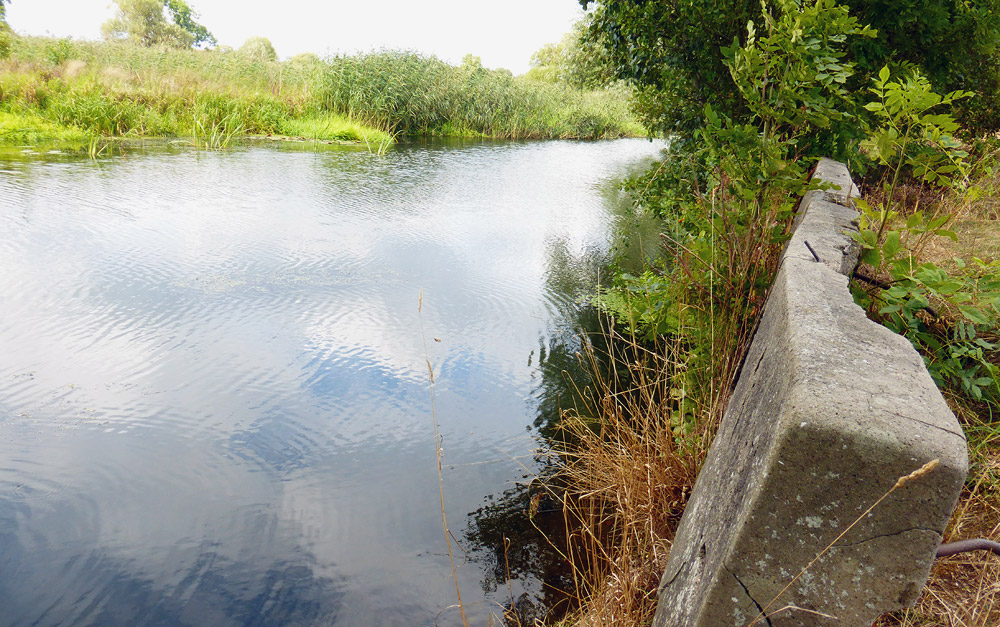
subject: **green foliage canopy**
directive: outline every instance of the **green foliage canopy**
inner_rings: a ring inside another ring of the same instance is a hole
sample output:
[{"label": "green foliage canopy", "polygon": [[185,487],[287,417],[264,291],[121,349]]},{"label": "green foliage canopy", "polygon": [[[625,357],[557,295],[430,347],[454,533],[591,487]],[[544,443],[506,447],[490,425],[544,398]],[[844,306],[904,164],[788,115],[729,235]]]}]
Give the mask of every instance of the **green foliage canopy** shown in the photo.
[{"label": "green foliage canopy", "polygon": [[277,60],[277,54],[270,40],[264,37],[256,36],[248,38],[238,50],[238,54],[254,62],[269,62]]},{"label": "green foliage canopy", "polygon": [[928,78],[934,91],[943,93],[959,90],[976,92],[974,97],[957,104],[955,111],[963,124],[973,129],[994,130],[1000,127],[1000,110],[997,106],[1000,95],[1000,0],[909,0],[902,2],[891,0],[847,0],[847,4],[862,23],[868,24],[879,31],[878,39],[852,41],[852,54],[864,76],[857,85],[860,89],[870,84],[884,65],[914,64]]},{"label": "green foliage canopy", "polygon": [[591,36],[590,31],[590,15],[575,23],[571,31],[565,35],[560,42],[547,44],[533,54],[531,60],[531,67],[526,76],[531,79],[545,82],[565,84],[577,89],[597,89],[608,86],[617,80],[610,62],[605,45]]},{"label": "green foliage canopy", "polygon": [[[579,0],[583,8],[593,7],[590,30],[591,39],[605,46],[616,75],[635,84],[640,89],[639,108],[651,130],[662,132],[690,131],[701,126],[704,106],[710,103],[718,111],[738,119],[746,113],[745,104],[736,91],[719,51],[737,39],[745,41],[748,22],[754,21],[761,28],[759,3],[736,0]],[[996,104],[1000,90],[1000,0],[843,0],[851,15],[878,32],[876,39],[854,38],[848,43],[848,58],[855,62],[857,75],[849,88],[860,92],[883,65],[903,62],[917,65],[930,79],[936,91],[969,90],[979,94],[966,105],[965,118],[979,128],[1000,128],[1000,111]],[[765,0],[765,9],[775,17],[780,9]],[[800,5],[815,3],[805,0]]]},{"label": "green foliage canopy", "polygon": [[6,22],[5,15],[5,3],[10,1],[8,0],[0,0],[0,59],[6,58],[10,55],[11,41],[11,34],[10,29]]},{"label": "green foliage canopy", "polygon": [[591,19],[590,39],[604,45],[611,66],[617,77],[632,83],[638,88],[637,108],[652,131],[667,133],[690,131],[701,126],[704,107],[710,102],[717,111],[736,118],[745,111],[721,54],[722,47],[732,44],[734,37],[744,35],[747,23],[759,12],[759,7],[741,0],[580,0],[582,7],[595,6]]},{"label": "green foliage canopy", "polygon": [[[118,14],[113,18],[102,25],[102,33],[107,40],[128,40],[144,46],[162,46],[174,48],[186,48],[204,43],[215,44],[216,40],[205,27],[195,22],[192,10],[183,0],[114,0],[118,7]],[[170,13],[172,21],[167,20],[165,10]]]},{"label": "green foliage canopy", "polygon": [[194,18],[196,17],[189,6],[182,0],[164,0],[164,5],[172,17],[174,23],[187,32],[193,37],[193,45],[198,46],[202,44],[207,44],[213,46],[217,44],[216,38],[202,25],[196,22]]}]

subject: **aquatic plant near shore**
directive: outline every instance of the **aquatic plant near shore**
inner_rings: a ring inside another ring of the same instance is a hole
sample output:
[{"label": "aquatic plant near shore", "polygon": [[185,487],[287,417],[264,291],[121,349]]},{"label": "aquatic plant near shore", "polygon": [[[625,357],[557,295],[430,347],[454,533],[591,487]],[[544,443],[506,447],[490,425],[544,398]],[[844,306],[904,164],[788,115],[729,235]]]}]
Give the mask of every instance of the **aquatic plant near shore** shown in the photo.
[{"label": "aquatic plant near shore", "polygon": [[384,51],[364,55],[335,57],[328,60],[320,79],[319,93],[323,107],[405,135],[433,134],[477,135],[500,138],[605,138],[645,134],[628,112],[628,92],[622,88],[584,92],[563,86],[532,81],[512,76],[508,71],[485,69],[472,58],[457,69],[435,58],[406,52]]},{"label": "aquatic plant near shore", "polygon": [[[211,136],[211,128],[240,131],[231,135],[293,135],[325,140],[355,141],[384,149],[387,135],[455,135],[502,138],[603,138],[644,135],[628,111],[628,92],[622,89],[585,92],[515,77],[503,70],[490,70],[471,64],[455,67],[432,57],[393,51],[321,59],[304,57],[281,62],[250,58],[227,51],[159,50],[118,43],[80,42],[12,36],[9,58],[0,61],[0,112],[38,117],[52,124],[99,136]],[[326,128],[330,119],[337,119],[336,128]]]}]

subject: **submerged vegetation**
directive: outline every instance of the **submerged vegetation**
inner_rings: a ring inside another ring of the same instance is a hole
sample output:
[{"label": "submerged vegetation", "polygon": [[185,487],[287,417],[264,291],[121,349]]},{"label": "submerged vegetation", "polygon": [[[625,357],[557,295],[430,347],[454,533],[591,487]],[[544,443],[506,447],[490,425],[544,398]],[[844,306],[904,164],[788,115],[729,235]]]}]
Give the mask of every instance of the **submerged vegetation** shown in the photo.
[{"label": "submerged vegetation", "polygon": [[414,53],[390,51],[322,59],[313,55],[300,55],[284,62],[276,61],[261,42],[250,42],[238,50],[199,50],[141,46],[127,41],[91,42],[16,36],[8,32],[0,49],[0,140],[9,143],[56,141],[88,142],[94,138],[129,137],[193,137],[207,145],[223,144],[245,135],[294,136],[317,140],[358,142],[372,146],[384,146],[398,136],[437,135],[501,138],[610,138],[643,133],[629,112],[624,88],[585,90],[513,76],[507,71],[485,69],[471,56],[459,67]]}]

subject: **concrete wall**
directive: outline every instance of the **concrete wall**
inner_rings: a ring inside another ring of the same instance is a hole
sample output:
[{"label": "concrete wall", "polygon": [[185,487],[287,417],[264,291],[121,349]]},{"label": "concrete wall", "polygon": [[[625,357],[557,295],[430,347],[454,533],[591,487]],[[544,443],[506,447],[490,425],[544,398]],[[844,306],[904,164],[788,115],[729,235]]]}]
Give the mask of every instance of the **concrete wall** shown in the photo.
[{"label": "concrete wall", "polygon": [[[941,464],[929,474],[898,489],[846,535],[768,609],[769,614],[788,606],[757,625],[869,625],[879,614],[914,603],[926,580],[942,533],[953,510],[967,472],[966,441],[962,430],[908,340],[867,319],[848,291],[848,277],[857,262],[857,247],[844,231],[855,230],[856,212],[846,205],[857,192],[844,165],[824,159],[814,177],[840,185],[840,190],[810,191],[802,201],[796,225],[722,423],[684,513],[659,590],[659,604],[654,625],[665,627],[749,625],[791,579],[899,479],[930,460],[939,459]],[[808,242],[821,259],[818,263],[804,242]]]}]

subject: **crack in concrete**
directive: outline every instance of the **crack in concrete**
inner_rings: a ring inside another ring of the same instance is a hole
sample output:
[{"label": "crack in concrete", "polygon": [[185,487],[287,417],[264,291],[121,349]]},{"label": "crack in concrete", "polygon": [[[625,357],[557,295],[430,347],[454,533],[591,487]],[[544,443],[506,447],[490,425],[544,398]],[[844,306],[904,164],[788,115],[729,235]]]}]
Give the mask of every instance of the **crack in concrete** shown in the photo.
[{"label": "crack in concrete", "polygon": [[940,425],[928,422],[912,416],[908,416],[879,407],[873,407],[870,398],[866,400],[870,416],[877,413],[886,416],[891,416],[903,420],[916,423],[942,431],[946,433],[960,438],[963,442],[967,441],[965,434],[961,430],[956,431]]},{"label": "crack in concrete", "polygon": [[759,612],[759,616],[762,616],[765,624],[769,627],[773,627],[773,626],[769,618],[765,613],[764,607],[759,603],[755,599],[747,587],[737,575],[723,562],[721,566],[740,586]]},{"label": "crack in concrete", "polygon": [[754,368],[753,373],[754,374],[758,371],[761,364],[765,356],[766,356],[767,352],[766,348],[760,352],[762,353],[761,354],[757,361],[757,362]]},{"label": "crack in concrete", "polygon": [[668,579],[670,580],[662,581],[662,579],[658,587],[658,590],[661,591],[672,585],[679,575],[683,569],[683,566],[676,568],[674,574]]},{"label": "crack in concrete", "polygon": [[859,541],[848,543],[838,543],[831,547],[831,550],[839,548],[859,546],[870,542],[884,538],[890,538],[902,535],[914,531],[920,531],[932,533],[940,538],[942,534],[938,530],[929,528],[917,527],[913,527],[896,532],[876,535]]}]

